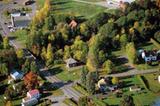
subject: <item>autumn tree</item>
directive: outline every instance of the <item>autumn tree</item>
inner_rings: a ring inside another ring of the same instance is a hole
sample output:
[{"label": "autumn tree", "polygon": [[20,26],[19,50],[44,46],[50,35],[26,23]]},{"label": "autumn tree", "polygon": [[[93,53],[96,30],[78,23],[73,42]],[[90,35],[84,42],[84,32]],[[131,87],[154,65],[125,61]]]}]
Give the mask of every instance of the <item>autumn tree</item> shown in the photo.
[{"label": "autumn tree", "polygon": [[25,84],[27,89],[33,89],[37,87],[38,85],[38,78],[36,74],[31,71],[25,75],[24,78],[24,84]]},{"label": "autumn tree", "polygon": [[103,70],[108,74],[112,73],[114,65],[111,60],[108,60],[104,62],[103,65]]},{"label": "autumn tree", "polygon": [[22,49],[18,49],[16,52],[17,56],[17,58],[21,59],[22,57],[23,59],[24,53]]},{"label": "autumn tree", "polygon": [[9,41],[8,37],[4,37],[3,40],[3,48],[5,49],[9,48]]},{"label": "autumn tree", "polygon": [[127,35],[126,34],[122,34],[120,37],[120,41],[121,47],[124,51],[126,45],[128,41]]},{"label": "autumn tree", "polygon": [[132,41],[130,44],[129,42],[126,46],[126,52],[128,59],[130,63],[135,64],[136,63],[137,55],[134,43]]},{"label": "autumn tree", "polygon": [[46,60],[46,64],[48,65],[52,63],[50,62],[53,62],[54,57],[52,45],[50,44],[49,43],[47,47]]},{"label": "autumn tree", "polygon": [[119,79],[117,77],[113,77],[112,80],[112,84],[118,84],[119,83]]}]

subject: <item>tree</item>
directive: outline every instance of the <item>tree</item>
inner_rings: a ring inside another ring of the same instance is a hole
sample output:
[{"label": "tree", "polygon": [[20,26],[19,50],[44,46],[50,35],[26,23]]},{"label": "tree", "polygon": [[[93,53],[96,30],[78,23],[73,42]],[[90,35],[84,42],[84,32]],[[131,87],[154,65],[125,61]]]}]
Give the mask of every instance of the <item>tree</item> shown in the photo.
[{"label": "tree", "polygon": [[95,87],[94,74],[93,72],[89,72],[87,76],[86,87],[87,90],[89,94],[93,94],[95,91]]},{"label": "tree", "polygon": [[159,42],[160,42],[160,31],[158,31],[154,34],[154,38]]},{"label": "tree", "polygon": [[120,42],[122,50],[123,48],[124,50],[128,41],[127,35],[126,34],[122,34],[120,37]]},{"label": "tree", "polygon": [[101,65],[106,59],[106,56],[103,50],[100,50],[98,54],[98,60]]},{"label": "tree", "polygon": [[37,74],[36,74],[31,71],[25,75],[24,78],[24,83],[26,86],[26,88],[30,90],[31,89],[33,89],[37,87],[38,85],[38,79]]},{"label": "tree", "polygon": [[8,68],[6,63],[2,63],[1,65],[0,63],[0,74],[3,75],[8,75],[9,71],[8,73]]},{"label": "tree", "polygon": [[117,77],[113,77],[112,80],[112,84],[118,84],[119,80]]},{"label": "tree", "polygon": [[16,52],[17,56],[19,59],[23,58],[24,54],[24,53],[22,49],[18,49]]},{"label": "tree", "polygon": [[137,55],[134,43],[132,41],[130,44],[129,42],[126,46],[126,52],[128,59],[130,63],[135,64],[136,63]]},{"label": "tree", "polygon": [[44,60],[46,60],[46,49],[47,48],[43,47],[41,53],[41,58]]},{"label": "tree", "polygon": [[39,70],[37,65],[35,61],[32,61],[31,65],[30,66],[30,70],[34,73],[38,73]]},{"label": "tree", "polygon": [[53,63],[53,58],[54,58],[52,45],[49,43],[47,49],[47,53],[46,55],[47,63],[45,64],[49,65],[52,61]]},{"label": "tree", "polygon": [[119,18],[116,22],[118,25],[118,26],[122,27],[126,25],[127,25],[127,17],[125,16],[123,16]]},{"label": "tree", "polygon": [[8,37],[4,37],[3,40],[3,48],[5,49],[9,48],[9,41]]},{"label": "tree", "polygon": [[111,60],[108,60],[104,62],[103,65],[103,70],[108,74],[112,73],[112,72],[114,65]]},{"label": "tree", "polygon": [[134,102],[132,96],[124,95],[122,98],[122,100],[120,104],[120,106],[134,106]]},{"label": "tree", "polygon": [[85,86],[86,88],[86,77],[88,73],[88,71],[86,67],[82,67],[81,72],[81,84]]},{"label": "tree", "polygon": [[85,95],[84,97],[80,97],[78,101],[78,106],[88,106],[88,99]]},{"label": "tree", "polygon": [[24,73],[28,73],[26,72],[30,71],[30,63],[29,59],[26,59],[26,60],[23,66],[22,65],[22,70]]}]

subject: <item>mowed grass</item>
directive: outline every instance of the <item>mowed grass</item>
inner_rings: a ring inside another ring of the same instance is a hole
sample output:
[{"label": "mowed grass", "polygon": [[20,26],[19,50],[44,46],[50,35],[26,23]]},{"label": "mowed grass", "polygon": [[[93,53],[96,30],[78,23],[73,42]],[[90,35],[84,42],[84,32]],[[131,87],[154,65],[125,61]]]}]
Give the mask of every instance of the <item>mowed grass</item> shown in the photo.
[{"label": "mowed grass", "polygon": [[13,37],[16,37],[14,38],[22,44],[25,45],[28,37],[27,38],[28,35],[26,30],[16,30],[16,31],[12,33]]},{"label": "mowed grass", "polygon": [[107,1],[105,0],[82,0],[85,1],[92,2],[96,2]]},{"label": "mowed grass", "polygon": [[100,12],[104,11],[106,8],[98,6],[88,4],[76,2],[71,0],[57,0],[59,1],[55,0],[52,0],[52,9],[53,7],[52,12],[54,14],[69,14],[73,16],[81,16],[87,18],[89,18]]},{"label": "mowed grass", "polygon": [[145,74],[147,75],[143,75],[146,80],[147,80],[149,88],[152,92],[159,93],[160,93],[160,85],[158,81],[158,74],[153,75],[155,74]]}]

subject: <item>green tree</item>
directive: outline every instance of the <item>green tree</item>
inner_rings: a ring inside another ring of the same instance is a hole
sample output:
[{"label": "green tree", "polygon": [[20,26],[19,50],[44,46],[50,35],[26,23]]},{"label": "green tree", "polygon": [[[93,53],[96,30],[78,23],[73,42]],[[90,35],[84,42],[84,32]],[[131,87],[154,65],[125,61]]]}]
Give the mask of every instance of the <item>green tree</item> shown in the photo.
[{"label": "green tree", "polygon": [[132,41],[130,44],[129,42],[126,46],[126,52],[128,59],[130,63],[135,64],[136,63],[137,55],[134,43]]},{"label": "green tree", "polygon": [[93,94],[95,91],[95,87],[94,74],[93,72],[89,72],[87,76],[86,84],[86,88],[89,94]]},{"label": "green tree", "polygon": [[50,44],[48,44],[46,57],[47,61],[47,65],[48,65],[52,62],[53,62],[54,57],[52,45]]},{"label": "green tree", "polygon": [[39,69],[35,61],[33,61],[30,66],[30,70],[34,73],[38,73]]},{"label": "green tree", "polygon": [[22,65],[22,70],[25,74],[26,73],[30,71],[30,63],[29,59],[26,59],[26,60],[23,66]]},{"label": "green tree", "polygon": [[103,50],[100,50],[98,54],[98,60],[101,65],[106,59],[106,56]]},{"label": "green tree", "polygon": [[112,80],[112,84],[118,84],[119,83],[119,79],[117,77],[113,77]]},{"label": "green tree", "polygon": [[0,63],[0,74],[3,75],[8,75],[8,68],[6,63],[2,63],[1,65]]},{"label": "green tree", "polygon": [[108,74],[112,73],[114,65],[111,60],[108,60],[104,62],[103,65],[103,70]]},{"label": "green tree", "polygon": [[159,42],[160,42],[160,31],[158,31],[154,34],[154,38]]},{"label": "green tree", "polygon": [[3,40],[3,48],[5,49],[9,48],[9,41],[8,37],[4,37]]},{"label": "green tree", "polygon": [[122,50],[123,48],[124,50],[128,41],[127,35],[126,34],[122,34],[120,37],[120,42]]},{"label": "green tree", "polygon": [[78,101],[78,106],[88,106],[88,99],[85,95],[84,97],[80,97]]},{"label": "green tree", "polygon": [[88,71],[86,67],[82,67],[81,72],[81,84],[85,86],[86,88],[86,77],[88,73]]},{"label": "green tree", "polygon": [[23,58],[24,54],[24,53],[22,49],[18,49],[16,52],[17,56],[19,59]]},{"label": "green tree", "polygon": [[135,106],[134,103],[132,96],[124,95],[122,98],[122,100],[120,104],[120,106]]},{"label": "green tree", "polygon": [[41,58],[44,60],[46,60],[46,49],[47,48],[43,47],[41,53]]}]

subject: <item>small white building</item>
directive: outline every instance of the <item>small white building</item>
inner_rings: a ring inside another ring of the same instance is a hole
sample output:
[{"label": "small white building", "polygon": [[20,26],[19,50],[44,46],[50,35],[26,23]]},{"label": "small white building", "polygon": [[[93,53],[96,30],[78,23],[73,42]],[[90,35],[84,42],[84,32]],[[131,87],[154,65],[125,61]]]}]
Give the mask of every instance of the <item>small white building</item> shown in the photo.
[{"label": "small white building", "polygon": [[141,88],[137,86],[133,86],[128,89],[131,91],[140,91],[141,89]]},{"label": "small white building", "polygon": [[35,98],[31,98],[25,97],[27,98],[22,99],[22,101],[21,105],[24,106],[32,106],[37,104],[38,102],[39,101]]},{"label": "small white building", "polygon": [[14,80],[18,80],[23,78],[23,73],[18,72],[17,70],[13,70],[10,74],[10,75]]},{"label": "small white building", "polygon": [[69,68],[77,66],[77,62],[78,63],[75,59],[71,58],[70,58],[65,61],[66,63],[66,67]]}]

